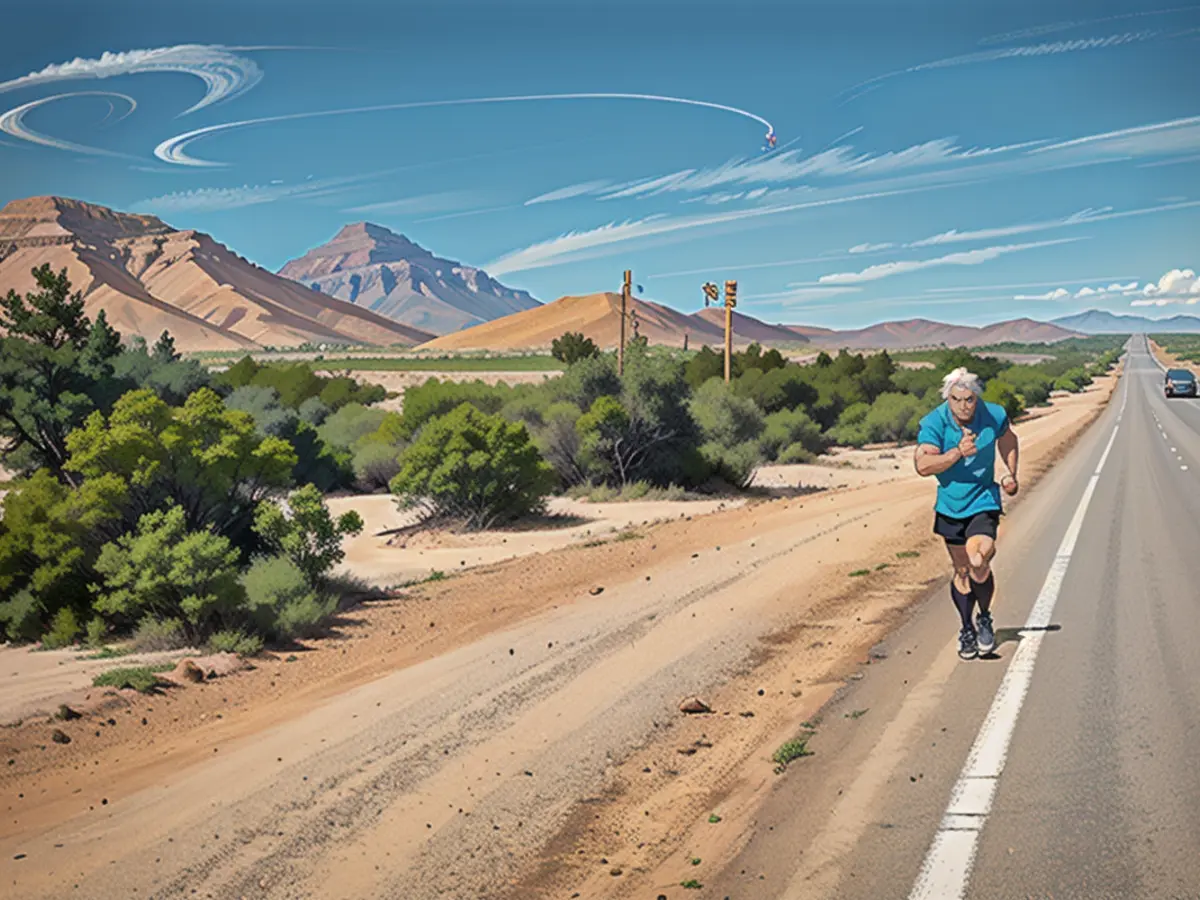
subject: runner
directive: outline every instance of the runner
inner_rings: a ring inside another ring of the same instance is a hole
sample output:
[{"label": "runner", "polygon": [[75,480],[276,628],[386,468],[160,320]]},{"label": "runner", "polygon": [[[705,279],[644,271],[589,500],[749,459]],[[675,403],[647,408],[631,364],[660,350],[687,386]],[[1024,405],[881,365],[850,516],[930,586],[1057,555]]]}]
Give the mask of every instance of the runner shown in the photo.
[{"label": "runner", "polygon": [[[978,376],[961,367],[944,376],[941,394],[945,401],[921,420],[913,464],[921,476],[937,475],[938,484],[933,531],[944,538],[954,569],[950,592],[961,619],[959,654],[964,661],[995,649],[995,636],[990,607],[996,584],[989,565],[995,553],[997,528],[1001,511],[1001,488],[1009,497],[1017,494],[1018,441],[1002,405],[982,401],[983,387]],[[995,480],[995,459],[997,449],[1009,471],[998,485]],[[971,616],[977,603],[979,612],[974,624]]]}]

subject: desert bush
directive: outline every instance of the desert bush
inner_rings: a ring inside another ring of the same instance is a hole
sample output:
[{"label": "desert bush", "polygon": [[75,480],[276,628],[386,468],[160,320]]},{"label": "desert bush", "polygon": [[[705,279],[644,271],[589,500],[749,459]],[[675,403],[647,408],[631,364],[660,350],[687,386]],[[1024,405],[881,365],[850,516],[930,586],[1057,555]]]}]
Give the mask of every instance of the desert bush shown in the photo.
[{"label": "desert bush", "polygon": [[810,463],[816,458],[816,454],[810,451],[805,444],[798,442],[786,447],[780,452],[776,458],[776,462],[780,464],[799,464]]},{"label": "desert bush", "polygon": [[42,644],[46,649],[56,649],[72,645],[82,630],[74,611],[68,607],[63,607],[55,614],[48,631],[43,637]]},{"label": "desert bush", "polygon": [[781,409],[766,416],[764,420],[764,427],[759,439],[763,457],[769,460],[779,460],[784,451],[798,445],[806,451],[806,455],[809,460],[824,449],[824,441],[819,426],[801,409]]},{"label": "desert bush", "polygon": [[336,449],[350,451],[357,441],[377,430],[387,417],[387,413],[383,410],[366,407],[360,404],[348,404],[327,417],[317,431],[318,436],[327,445]]},{"label": "desert bush", "polygon": [[94,649],[99,649],[103,647],[108,633],[108,627],[102,617],[94,616],[88,623],[86,627],[86,633],[85,642],[88,647]]},{"label": "desert bush", "polygon": [[285,640],[316,635],[336,608],[336,598],[315,589],[302,569],[285,555],[257,558],[242,575],[240,581],[246,597],[245,612],[255,632],[275,640]]},{"label": "desert bush", "polygon": [[732,388],[719,379],[709,379],[696,390],[690,402],[690,410],[705,442],[728,448],[757,440],[762,433],[765,425],[763,414],[753,400],[735,395]]},{"label": "desert bush", "polygon": [[10,641],[23,643],[35,641],[43,631],[43,611],[32,591],[25,589],[15,593],[11,598],[0,603],[0,623],[3,627],[6,638]]},{"label": "desert bush", "polygon": [[1010,420],[1017,418],[1024,410],[1024,405],[1020,396],[1011,384],[996,377],[987,383],[983,396],[983,400],[1004,406]]},{"label": "desert bush", "polygon": [[352,464],[355,477],[355,485],[358,489],[369,492],[375,492],[387,489],[391,481],[400,471],[398,459],[400,448],[384,443],[366,443],[355,452]]},{"label": "desert bush", "polygon": [[94,604],[96,612],[120,621],[130,621],[148,614],[158,618],[178,618],[191,639],[199,639],[220,628],[236,611],[243,600],[237,582],[239,554],[228,539],[209,530],[188,531],[182,508],[173,505],[140,517],[136,531],[104,546],[94,567],[104,580]]},{"label": "desert bush", "polygon": [[210,652],[219,653],[225,652],[234,653],[240,656],[254,656],[262,651],[264,644],[262,637],[235,630],[227,630],[215,633],[209,637],[207,646]]},{"label": "desert bush", "polygon": [[308,485],[292,493],[287,501],[287,513],[280,505],[268,501],[260,504],[255,519],[254,529],[267,547],[288,557],[305,575],[311,586],[318,587],[330,570],[344,559],[343,538],[360,533],[365,525],[357,512],[350,510],[335,520],[319,491],[315,487]]},{"label": "desert bush", "polygon": [[133,635],[132,646],[137,652],[158,652],[182,648],[188,644],[182,621],[175,618],[156,619],[153,615],[147,615],[140,620]]},{"label": "desert bush", "polygon": [[466,403],[486,414],[497,414],[511,396],[511,390],[506,384],[488,385],[480,380],[469,382],[443,382],[435,378],[430,378],[424,384],[406,389],[399,436],[405,440],[411,440],[425,424],[454,410]]},{"label": "desert bush", "polygon": [[540,457],[523,424],[507,422],[503,417],[484,413],[466,401],[451,412],[428,422],[415,440],[400,456],[401,471],[391,483],[392,492],[401,497],[403,506],[422,508],[433,517],[459,521],[467,529],[480,529],[544,510],[545,497],[554,485],[554,471]]},{"label": "desert bush", "polygon": [[758,467],[764,461],[761,450],[757,441],[748,441],[731,446],[727,446],[714,442],[708,442],[700,446],[700,452],[715,475],[735,488],[745,488],[749,486]]}]

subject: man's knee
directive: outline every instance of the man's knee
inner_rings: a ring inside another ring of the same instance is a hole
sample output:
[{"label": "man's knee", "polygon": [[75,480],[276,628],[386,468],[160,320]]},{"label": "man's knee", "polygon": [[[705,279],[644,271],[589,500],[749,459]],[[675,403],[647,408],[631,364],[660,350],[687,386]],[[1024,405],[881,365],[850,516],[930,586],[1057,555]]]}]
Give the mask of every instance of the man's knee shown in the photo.
[{"label": "man's knee", "polygon": [[973,580],[981,582],[986,580],[990,573],[990,564],[995,554],[996,548],[995,543],[989,536],[973,536],[968,542],[968,555],[970,566],[970,576]]}]

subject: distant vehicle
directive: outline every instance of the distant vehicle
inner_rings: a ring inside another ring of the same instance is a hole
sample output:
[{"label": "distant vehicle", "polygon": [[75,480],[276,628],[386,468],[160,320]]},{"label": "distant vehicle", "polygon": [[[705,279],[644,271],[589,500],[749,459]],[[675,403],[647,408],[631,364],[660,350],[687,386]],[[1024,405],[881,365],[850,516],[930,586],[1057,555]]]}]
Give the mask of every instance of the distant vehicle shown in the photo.
[{"label": "distant vehicle", "polygon": [[1196,397],[1198,392],[1196,377],[1190,370],[1182,369],[1171,369],[1166,372],[1164,387],[1164,393],[1167,398],[1180,396],[1185,397]]}]

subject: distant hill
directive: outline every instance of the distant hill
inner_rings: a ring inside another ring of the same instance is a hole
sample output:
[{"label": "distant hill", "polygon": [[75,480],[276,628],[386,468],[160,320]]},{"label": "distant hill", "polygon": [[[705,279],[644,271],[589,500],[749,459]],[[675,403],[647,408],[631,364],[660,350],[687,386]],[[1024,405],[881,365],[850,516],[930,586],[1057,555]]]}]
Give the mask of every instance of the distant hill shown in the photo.
[{"label": "distant hill", "polygon": [[794,325],[786,327],[807,337],[813,344],[826,347],[862,350],[898,350],[942,346],[971,347],[1011,341],[1026,343],[1051,343],[1076,336],[1077,333],[1060,326],[1023,319],[1000,322],[984,327],[952,325],[919,318],[881,323],[861,329],[841,331]]},{"label": "distant hill", "polygon": [[332,240],[285,264],[277,274],[318,291],[438,336],[542,305],[528,293],[503,286],[481,270],[438,257],[406,238],[378,225],[362,222],[345,226]]},{"label": "distant hill", "polygon": [[[617,347],[620,330],[620,295],[615,293],[599,293],[588,295],[562,297],[555,301],[490,322],[440,337],[424,345],[420,349],[465,350],[484,349],[500,351],[548,348],[554,339],[569,331],[580,332],[603,348]],[[689,336],[689,346],[695,348],[703,344],[715,345],[723,342],[723,331],[702,318],[695,318],[662,305],[633,298],[630,305],[631,316],[636,315],[638,332],[654,344],[682,346],[685,334]],[[634,334],[631,320],[627,327],[627,338]]]},{"label": "distant hill", "polygon": [[[809,338],[784,325],[770,325],[750,316],[739,313],[735,309],[732,319],[733,332],[735,342],[756,342],[762,344],[797,344],[808,343]],[[699,319],[716,328],[723,334],[725,313],[723,307],[708,307],[689,315],[690,318]]]},{"label": "distant hill", "polygon": [[181,351],[297,346],[304,343],[407,345],[426,341],[432,335],[307,289],[248,262],[202,232],[175,230],[154,216],[129,215],[101,206],[61,197],[45,196],[12,201],[0,210],[0,294],[12,289],[22,294],[35,288],[30,270],[47,262],[56,271],[66,268],[74,290],[83,291],[87,315],[94,316],[103,308],[110,323],[126,336],[139,335],[151,342],[168,329]]},{"label": "distant hill", "polygon": [[1178,315],[1167,318],[1154,319],[1138,315],[1115,314],[1107,311],[1093,309],[1081,313],[1052,320],[1052,324],[1089,334],[1152,333],[1200,333],[1200,318],[1184,315]]}]

